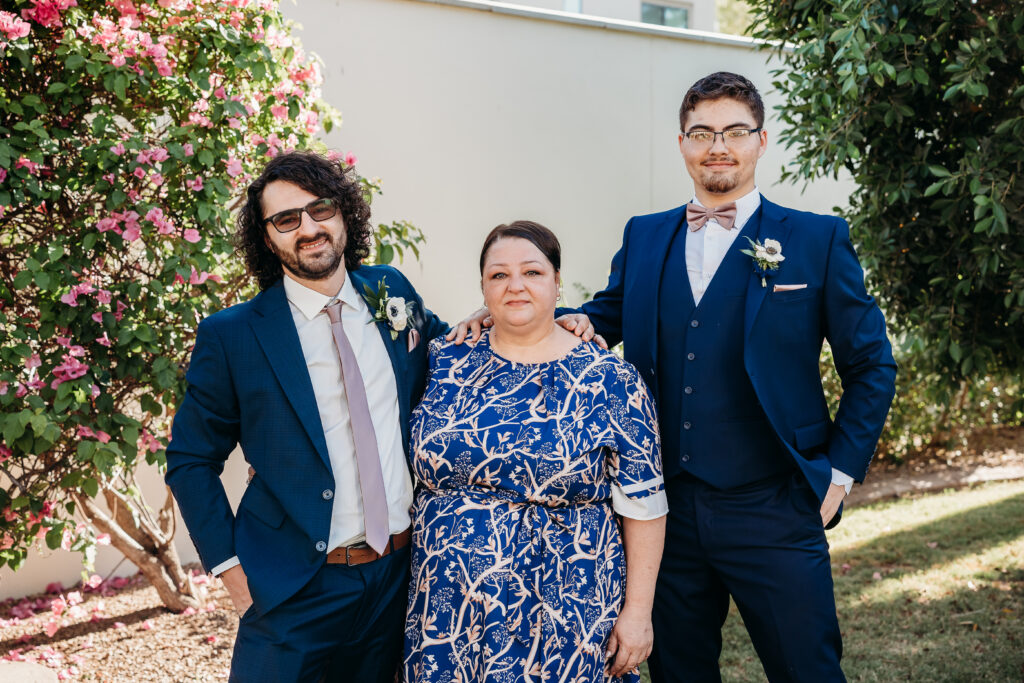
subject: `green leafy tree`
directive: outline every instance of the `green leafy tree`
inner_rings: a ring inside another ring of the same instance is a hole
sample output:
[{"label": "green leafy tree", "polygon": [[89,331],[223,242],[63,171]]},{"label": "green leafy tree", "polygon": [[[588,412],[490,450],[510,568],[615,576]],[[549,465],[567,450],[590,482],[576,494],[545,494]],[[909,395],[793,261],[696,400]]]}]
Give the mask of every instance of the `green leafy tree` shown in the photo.
[{"label": "green leafy tree", "polygon": [[[0,460],[0,563],[18,567],[37,538],[50,546],[89,552],[97,537],[110,541],[145,573],[169,608],[180,609],[196,604],[197,593],[173,549],[173,501],[153,509],[141,499],[133,473],[142,462],[163,464],[171,413],[184,393],[184,369],[199,319],[249,293],[251,286],[232,247],[230,206],[268,158],[291,148],[315,146],[313,135],[337,117],[320,99],[321,68],[296,45],[273,0],[31,0],[4,4],[0,16]],[[378,259],[387,262],[423,240],[416,228],[402,223],[378,227]],[[368,197],[379,190],[378,181],[363,181]]]},{"label": "green leafy tree", "polygon": [[[899,343],[906,392],[914,393],[914,404],[939,404],[943,409],[932,416],[896,401],[896,418],[919,422],[916,428],[941,425],[968,405],[981,407],[993,383],[1019,387],[1018,377],[1024,369],[1024,211],[1024,14],[1017,5],[989,0],[912,0],[897,3],[856,0],[750,0],[755,20],[754,36],[768,40],[785,66],[774,72],[774,87],[786,98],[777,113],[786,126],[780,137],[795,153],[795,163],[783,171],[787,177],[807,180],[848,171],[857,184],[846,213],[862,259]],[[1001,400],[1001,415],[992,410],[986,419],[1020,421],[1020,395]],[[913,419],[900,410],[917,411]]]}]

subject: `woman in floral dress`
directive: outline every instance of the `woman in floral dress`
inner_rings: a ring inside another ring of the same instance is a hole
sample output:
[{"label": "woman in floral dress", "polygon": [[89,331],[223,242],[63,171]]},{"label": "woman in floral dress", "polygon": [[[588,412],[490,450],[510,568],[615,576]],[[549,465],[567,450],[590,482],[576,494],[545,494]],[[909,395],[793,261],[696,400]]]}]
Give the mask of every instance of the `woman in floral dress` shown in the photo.
[{"label": "woman in floral dress", "polygon": [[413,511],[413,558],[403,674],[407,682],[488,683],[639,681],[638,666],[649,654],[653,640],[650,617],[667,513],[654,406],[648,390],[631,364],[553,324],[560,259],[558,240],[544,226],[522,221],[494,229],[485,242],[481,258],[483,297],[495,324],[473,345],[435,340],[431,346],[431,376],[423,399],[412,418],[411,456],[419,487]]}]

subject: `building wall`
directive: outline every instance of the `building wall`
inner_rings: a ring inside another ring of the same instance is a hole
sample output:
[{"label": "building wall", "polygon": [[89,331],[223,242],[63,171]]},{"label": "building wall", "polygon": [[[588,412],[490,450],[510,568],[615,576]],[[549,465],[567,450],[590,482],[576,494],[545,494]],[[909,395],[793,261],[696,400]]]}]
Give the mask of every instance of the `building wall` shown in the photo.
[{"label": "building wall", "polygon": [[[306,0],[281,3],[284,12],[303,26],[297,33],[308,51],[318,53],[325,65],[324,98],[342,110],[345,124],[325,138],[330,147],[358,154],[361,174],[383,177],[385,194],[373,206],[375,220],[409,219],[428,236],[420,261],[402,265],[430,307],[452,322],[480,306],[478,251],[484,236],[494,225],[519,218],[536,219],[553,229],[563,241],[563,277],[570,302],[579,303],[572,282],[594,291],[601,287],[629,216],[672,208],[692,198],[692,186],[679,156],[677,110],[682,93],[698,78],[718,69],[741,71],[767,92],[770,66],[749,40],[652,27],[468,0]],[[778,126],[769,119],[769,150],[758,167],[761,190],[776,202],[824,212],[846,200],[849,184],[819,181],[802,193],[800,187],[776,184],[787,153],[772,142]],[[40,591],[50,581],[75,582],[81,572],[78,555],[58,551],[34,554],[20,572],[0,569],[0,598]],[[235,453],[223,476],[232,501],[240,499],[246,474],[240,454]],[[165,489],[155,468],[144,468],[138,478],[153,505],[161,506]],[[96,568],[103,575],[118,567],[120,553],[103,547]],[[176,542],[185,562],[197,559],[180,519]],[[584,0],[584,11],[601,3],[612,6],[612,0]],[[768,108],[780,102],[775,93],[765,92]],[[126,561],[117,572],[135,571]]]},{"label": "building wall", "polygon": [[[580,13],[593,16],[635,22],[641,22],[641,7],[644,0],[514,0],[513,4],[540,9],[564,11],[575,11],[574,7],[579,6]],[[676,7],[684,7],[690,10],[689,18],[690,22],[689,29],[704,31],[713,31],[715,20],[715,0],[647,0],[654,4]]]}]

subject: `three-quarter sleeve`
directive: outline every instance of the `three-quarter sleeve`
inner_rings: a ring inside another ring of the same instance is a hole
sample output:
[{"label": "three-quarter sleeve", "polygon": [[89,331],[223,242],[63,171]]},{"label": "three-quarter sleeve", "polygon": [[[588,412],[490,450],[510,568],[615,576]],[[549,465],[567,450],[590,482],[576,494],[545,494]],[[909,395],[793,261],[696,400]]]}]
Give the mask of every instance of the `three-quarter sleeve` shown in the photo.
[{"label": "three-quarter sleeve", "polygon": [[609,460],[609,473],[612,480],[612,505],[616,513],[632,519],[647,520],[663,516],[668,513],[661,458],[661,447],[655,405],[649,390],[635,369],[622,360],[614,376],[615,387],[609,387],[609,396],[615,398],[608,405],[610,426],[614,437],[613,452]]}]

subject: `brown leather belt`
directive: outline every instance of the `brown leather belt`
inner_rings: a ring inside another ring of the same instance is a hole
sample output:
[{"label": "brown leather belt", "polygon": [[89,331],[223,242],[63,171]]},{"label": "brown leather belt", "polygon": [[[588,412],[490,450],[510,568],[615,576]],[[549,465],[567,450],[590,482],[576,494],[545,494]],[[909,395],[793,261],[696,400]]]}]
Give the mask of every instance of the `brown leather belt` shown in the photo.
[{"label": "brown leather belt", "polygon": [[383,552],[379,554],[366,544],[351,546],[338,547],[327,554],[327,564],[358,565],[374,561],[408,545],[411,540],[411,528],[403,531],[390,536],[389,541]]}]

